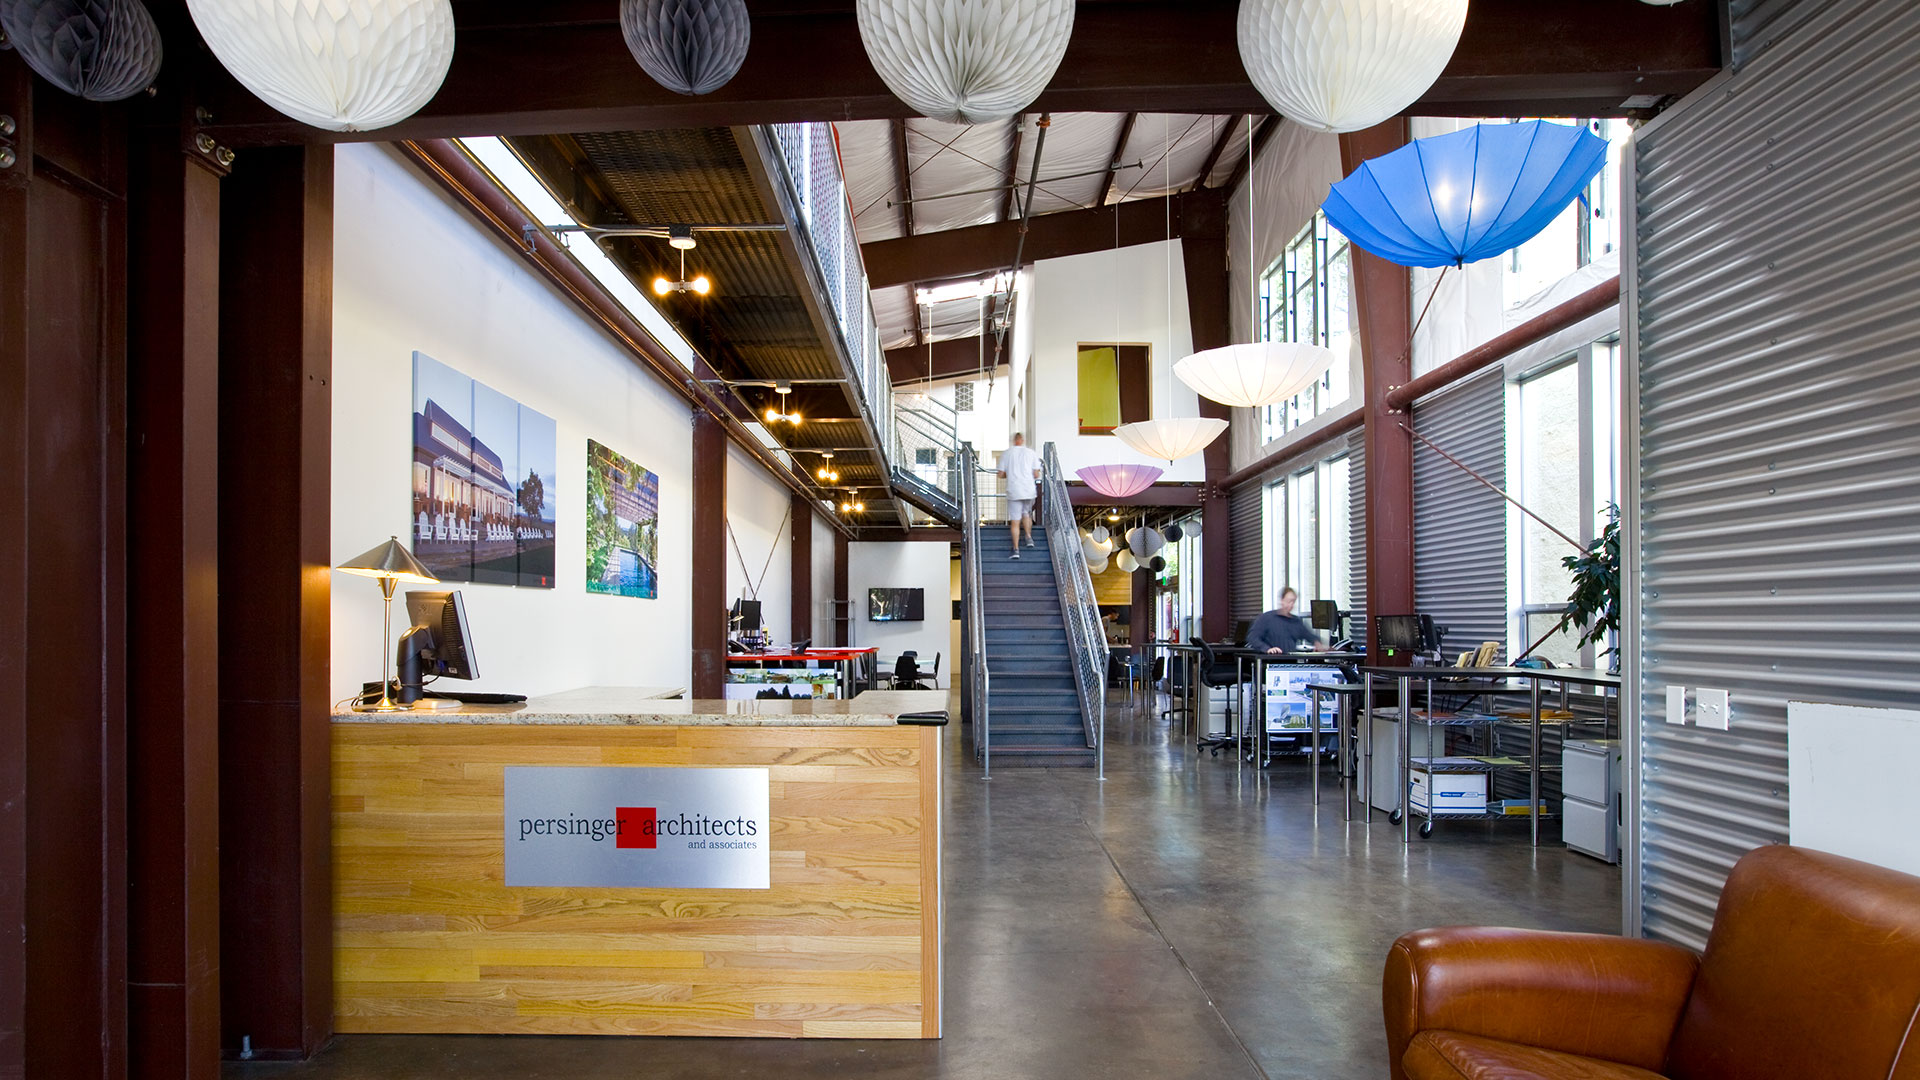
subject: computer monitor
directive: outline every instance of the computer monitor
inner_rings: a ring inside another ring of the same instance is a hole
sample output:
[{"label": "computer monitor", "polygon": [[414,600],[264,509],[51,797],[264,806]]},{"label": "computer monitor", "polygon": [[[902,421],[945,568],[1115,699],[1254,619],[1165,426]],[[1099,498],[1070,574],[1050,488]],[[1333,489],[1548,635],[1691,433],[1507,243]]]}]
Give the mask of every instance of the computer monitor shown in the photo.
[{"label": "computer monitor", "polygon": [[729,610],[730,623],[750,632],[758,630],[761,625],[762,615],[761,602],[757,600],[738,599],[733,602]]},{"label": "computer monitor", "polygon": [[1311,604],[1311,626],[1316,629],[1330,631],[1338,631],[1340,621],[1340,614],[1337,601],[1315,599]]},{"label": "computer monitor", "polygon": [[1447,628],[1436,624],[1432,616],[1423,614],[1418,617],[1420,622],[1421,647],[1423,651],[1431,653],[1438,653],[1442,651],[1444,638]]},{"label": "computer monitor", "polygon": [[924,622],[924,588],[869,588],[869,622]]},{"label": "computer monitor", "polygon": [[420,698],[427,678],[477,679],[478,671],[467,614],[460,591],[410,591],[404,596],[411,627],[401,637],[398,646],[398,664],[399,702],[410,705]]},{"label": "computer monitor", "polygon": [[1231,644],[1242,645],[1247,641],[1252,624],[1252,620],[1237,620]]},{"label": "computer monitor", "polygon": [[1420,652],[1423,645],[1421,617],[1417,615],[1384,615],[1376,617],[1376,631],[1379,648],[1384,652]]}]

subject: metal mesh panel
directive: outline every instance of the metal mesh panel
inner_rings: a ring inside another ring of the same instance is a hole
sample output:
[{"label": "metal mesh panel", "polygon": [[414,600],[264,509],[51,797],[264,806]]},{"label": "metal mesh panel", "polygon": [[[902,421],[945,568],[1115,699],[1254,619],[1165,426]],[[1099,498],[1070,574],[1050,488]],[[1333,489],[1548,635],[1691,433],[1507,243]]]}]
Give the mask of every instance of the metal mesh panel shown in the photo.
[{"label": "metal mesh panel", "polygon": [[[1697,946],[1704,941],[1727,871],[1747,849],[1788,839],[1786,702],[1795,699],[1866,705],[1912,705],[1911,675],[1920,657],[1920,303],[1920,222],[1911,194],[1920,180],[1920,79],[1920,7],[1909,0],[1834,0],[1818,3],[1735,3],[1735,25],[1745,66],[1640,132],[1634,154],[1637,338],[1628,371],[1639,424],[1639,481],[1628,523],[1638,534],[1638,651],[1627,672],[1639,715],[1638,926],[1647,935]],[[1731,690],[1732,730],[1723,733],[1664,724],[1667,686]]]},{"label": "metal mesh panel", "polygon": [[[1417,440],[1414,453],[1415,589],[1416,609],[1449,629],[1445,646],[1454,653],[1492,639],[1507,644],[1507,519],[1505,503],[1499,495]],[[1411,413],[1418,432],[1491,483],[1504,488],[1506,481],[1505,397],[1502,371],[1498,367],[1416,403]]]},{"label": "metal mesh panel", "polygon": [[1230,498],[1231,559],[1230,564],[1230,609],[1233,620],[1253,620],[1266,609],[1263,584],[1263,560],[1266,547],[1264,506],[1267,480],[1246,481],[1233,489]]},{"label": "metal mesh panel", "polygon": [[1364,642],[1367,638],[1366,551],[1366,506],[1365,433],[1364,428],[1349,435],[1349,476],[1350,578],[1351,588],[1349,634],[1357,641]]}]

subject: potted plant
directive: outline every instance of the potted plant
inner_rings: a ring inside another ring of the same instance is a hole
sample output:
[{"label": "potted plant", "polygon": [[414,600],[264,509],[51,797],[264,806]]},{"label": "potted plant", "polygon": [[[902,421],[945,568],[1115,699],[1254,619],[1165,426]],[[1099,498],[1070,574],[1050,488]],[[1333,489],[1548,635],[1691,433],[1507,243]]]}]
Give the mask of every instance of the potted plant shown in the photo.
[{"label": "potted plant", "polygon": [[[1589,643],[1605,645],[1610,634],[1617,633],[1619,625],[1619,515],[1617,505],[1608,504],[1609,521],[1602,533],[1582,554],[1563,558],[1563,563],[1571,572],[1574,589],[1568,600],[1563,623],[1569,622],[1582,632],[1577,645],[1582,648]],[[1605,648],[1600,655],[1609,659],[1609,671],[1618,671],[1617,649]]]}]

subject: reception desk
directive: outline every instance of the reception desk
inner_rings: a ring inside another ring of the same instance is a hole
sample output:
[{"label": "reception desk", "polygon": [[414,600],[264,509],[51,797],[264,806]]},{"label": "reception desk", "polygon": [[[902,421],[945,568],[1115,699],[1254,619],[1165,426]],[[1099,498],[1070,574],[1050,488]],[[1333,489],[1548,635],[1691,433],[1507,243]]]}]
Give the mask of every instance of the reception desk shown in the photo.
[{"label": "reception desk", "polygon": [[[629,688],[576,691],[515,706],[473,706],[441,712],[336,715],[333,727],[333,836],[336,1029],[342,1032],[505,1033],[779,1037],[936,1038],[941,1032],[941,727],[900,723],[901,716],[945,710],[946,692],[877,692],[849,701],[669,701]],[[700,879],[702,887],[635,885],[651,876]]]}]

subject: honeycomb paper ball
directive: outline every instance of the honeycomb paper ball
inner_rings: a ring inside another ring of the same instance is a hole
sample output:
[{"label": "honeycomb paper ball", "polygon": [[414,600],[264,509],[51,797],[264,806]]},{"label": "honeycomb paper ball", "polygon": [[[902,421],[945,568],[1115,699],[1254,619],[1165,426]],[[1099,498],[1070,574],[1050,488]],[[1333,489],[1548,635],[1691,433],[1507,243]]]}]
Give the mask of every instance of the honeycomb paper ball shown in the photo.
[{"label": "honeycomb paper ball", "polygon": [[861,41],[878,75],[896,96],[927,118],[954,123],[977,124],[1007,119],[1024,110],[1047,86],[1065,53],[1076,9],[1073,0],[857,0],[856,13]]},{"label": "honeycomb paper ball", "polygon": [[0,27],[29,68],[64,92],[92,101],[120,101],[150,88],[158,76],[163,54],[161,35],[150,13],[139,0],[0,0]]},{"label": "honeycomb paper ball", "polygon": [[1315,131],[1348,132],[1369,128],[1403,112],[1431,88],[1445,68],[1460,40],[1469,0],[1241,0],[1237,23],[1238,48],[1247,74],[1269,104],[1283,116]]},{"label": "honeycomb paper ball", "polygon": [[741,68],[750,44],[750,19],[744,0],[621,0],[620,19],[624,40],[642,69],[663,87],[688,96],[708,94],[728,82]]},{"label": "honeycomb paper ball", "polygon": [[367,131],[389,126],[411,116],[430,101],[444,81],[453,56],[455,29],[450,0],[186,0],[192,18],[212,52],[238,81],[273,108],[296,120],[329,131]]}]

